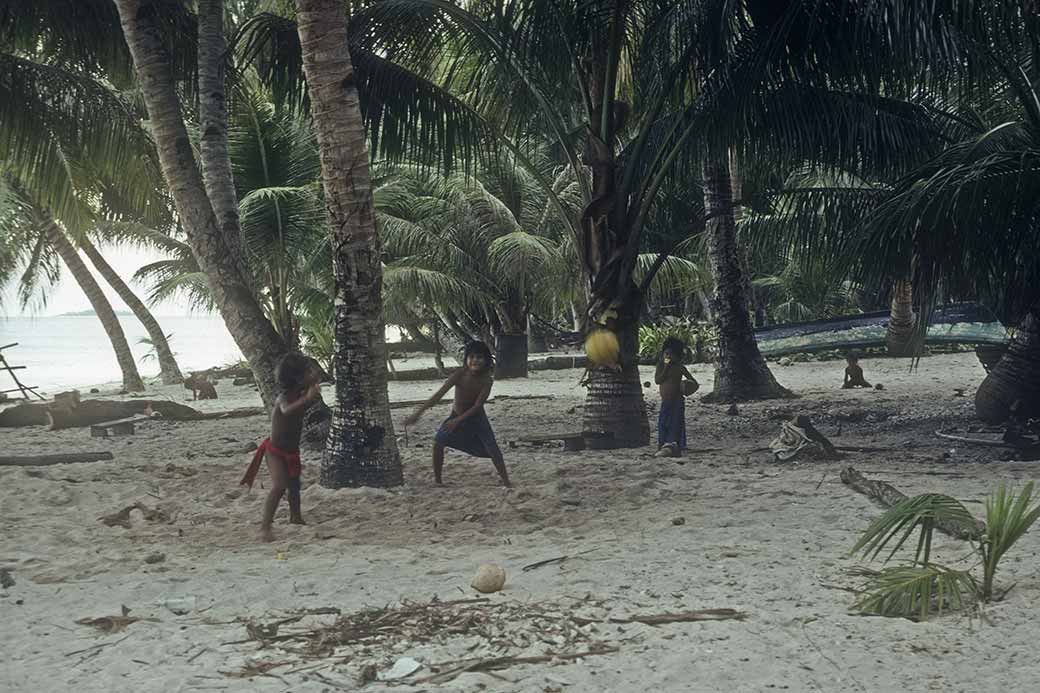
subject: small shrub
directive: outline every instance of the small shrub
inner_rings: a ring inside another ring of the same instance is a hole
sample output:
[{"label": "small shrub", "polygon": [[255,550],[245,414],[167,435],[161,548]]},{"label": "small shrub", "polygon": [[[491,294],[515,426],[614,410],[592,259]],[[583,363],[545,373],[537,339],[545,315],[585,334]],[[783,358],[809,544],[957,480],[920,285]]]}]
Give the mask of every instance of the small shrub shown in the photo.
[{"label": "small shrub", "polygon": [[688,347],[688,361],[694,363],[712,362],[717,354],[717,337],[714,327],[708,323],[691,321],[683,319],[674,322],[640,326],[639,339],[640,358],[645,361],[654,361],[658,358],[665,340],[670,337],[675,337],[683,341]]}]

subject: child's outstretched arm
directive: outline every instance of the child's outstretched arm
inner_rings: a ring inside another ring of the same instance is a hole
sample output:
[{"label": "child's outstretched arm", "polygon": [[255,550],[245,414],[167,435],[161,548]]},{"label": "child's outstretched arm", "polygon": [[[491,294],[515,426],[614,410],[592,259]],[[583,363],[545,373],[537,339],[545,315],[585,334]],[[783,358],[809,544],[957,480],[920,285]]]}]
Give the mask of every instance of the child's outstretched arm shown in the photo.
[{"label": "child's outstretched arm", "polygon": [[286,415],[290,415],[309,405],[312,401],[320,395],[320,385],[316,383],[308,388],[300,397],[291,402],[287,402],[284,398],[280,397],[277,405],[282,413]]},{"label": "child's outstretched arm", "polygon": [[453,388],[457,382],[463,371],[460,369],[450,375],[443,384],[426,402],[422,404],[411,414],[406,418],[404,422],[406,426],[416,423],[425,411],[441,400],[447,392]]}]

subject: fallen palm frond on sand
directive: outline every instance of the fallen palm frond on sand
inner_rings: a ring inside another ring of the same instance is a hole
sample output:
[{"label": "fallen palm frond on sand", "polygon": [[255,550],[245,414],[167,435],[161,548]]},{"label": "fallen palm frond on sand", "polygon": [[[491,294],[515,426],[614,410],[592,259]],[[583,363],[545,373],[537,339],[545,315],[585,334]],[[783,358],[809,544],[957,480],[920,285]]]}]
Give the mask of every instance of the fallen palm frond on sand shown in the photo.
[{"label": "fallen palm frond on sand", "polygon": [[[303,611],[270,622],[244,621],[248,638],[228,644],[258,643],[262,649],[272,647],[298,656],[302,660],[334,658],[344,663],[353,662],[355,651],[369,657],[375,653],[390,659],[424,645],[453,645],[472,655],[425,666],[433,674],[413,682],[444,683],[465,672],[497,670],[519,665],[566,661],[618,652],[622,641],[602,639],[598,624],[641,624],[653,626],[674,623],[713,620],[743,620],[747,614],[731,609],[711,609],[673,613],[608,617],[602,602],[590,598],[568,602],[533,602],[493,601],[487,597],[447,601],[413,602],[343,614],[333,608]],[[313,623],[314,617],[335,616],[331,621]],[[610,634],[615,639],[620,631],[611,628]],[[305,627],[298,626],[309,618],[313,622]]]}]

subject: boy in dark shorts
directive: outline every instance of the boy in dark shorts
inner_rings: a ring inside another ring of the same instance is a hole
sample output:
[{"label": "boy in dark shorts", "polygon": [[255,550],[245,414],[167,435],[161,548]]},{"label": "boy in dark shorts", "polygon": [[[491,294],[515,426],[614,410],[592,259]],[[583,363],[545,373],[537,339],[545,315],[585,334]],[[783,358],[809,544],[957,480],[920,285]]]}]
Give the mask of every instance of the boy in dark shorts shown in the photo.
[{"label": "boy in dark shorts", "polygon": [[297,352],[291,352],[283,357],[276,368],[275,378],[280,390],[273,407],[271,421],[271,435],[260,444],[241,483],[251,487],[262,462],[265,457],[271,476],[271,488],[264,505],[260,539],[267,542],[273,541],[272,528],[273,518],[282,497],[287,489],[290,512],[290,523],[303,525],[300,494],[301,460],[299,452],[304,417],[309,405],[320,395],[320,371],[314,361]]},{"label": "boy in dark shorts", "polygon": [[436,393],[404,421],[406,426],[416,423],[422,414],[441,399],[451,388],[455,389],[453,406],[451,416],[444,422],[436,433],[432,459],[435,482],[441,485],[445,448],[454,448],[476,457],[490,458],[504,486],[511,487],[503,458],[484,408],[493,386],[493,358],[489,348],[482,342],[476,341],[467,345],[464,352],[464,365],[450,376]]},{"label": "boy in dark shorts", "polygon": [[658,424],[658,456],[679,456],[687,446],[685,423],[685,396],[696,391],[699,385],[683,364],[686,346],[681,340],[675,337],[669,337],[664,342],[655,375],[655,381],[659,388],[661,401]]}]

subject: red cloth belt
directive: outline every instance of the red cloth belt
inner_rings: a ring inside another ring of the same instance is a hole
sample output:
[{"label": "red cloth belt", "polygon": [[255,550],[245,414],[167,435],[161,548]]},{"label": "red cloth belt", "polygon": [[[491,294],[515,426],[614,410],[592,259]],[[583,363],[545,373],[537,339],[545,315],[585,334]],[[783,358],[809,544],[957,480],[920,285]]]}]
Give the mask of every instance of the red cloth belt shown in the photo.
[{"label": "red cloth belt", "polygon": [[247,470],[240,484],[252,487],[253,483],[258,472],[265,453],[269,453],[280,458],[287,465],[288,478],[299,478],[302,470],[302,464],[299,452],[288,452],[275,447],[268,438],[259,445]]}]

